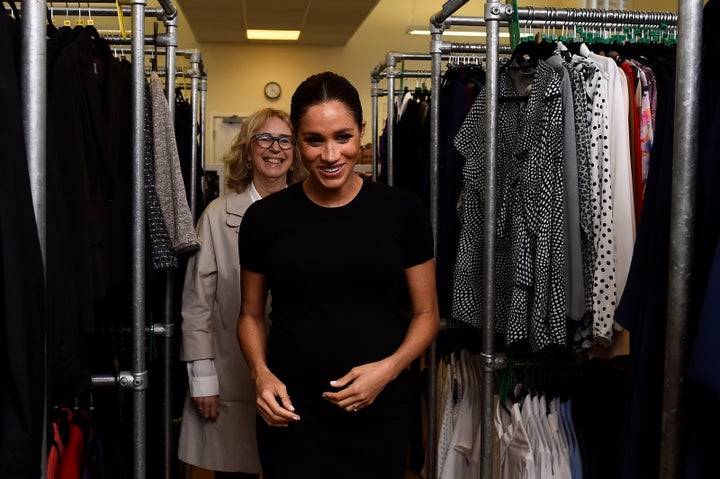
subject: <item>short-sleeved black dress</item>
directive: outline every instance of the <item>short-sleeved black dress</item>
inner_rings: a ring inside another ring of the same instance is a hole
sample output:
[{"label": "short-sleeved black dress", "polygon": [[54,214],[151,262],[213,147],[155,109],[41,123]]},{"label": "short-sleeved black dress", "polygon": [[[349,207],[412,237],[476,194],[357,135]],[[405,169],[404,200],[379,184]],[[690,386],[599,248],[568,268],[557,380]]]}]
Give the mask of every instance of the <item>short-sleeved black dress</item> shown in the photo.
[{"label": "short-sleeved black dress", "polygon": [[258,416],[258,442],[264,479],[306,477],[315,479],[328,478],[403,478],[406,451],[409,435],[409,391],[407,379],[403,374],[384,389],[373,404],[351,414],[324,400],[321,393],[332,390],[329,382],[344,376],[352,367],[386,358],[399,347],[407,330],[408,318],[400,314],[405,283],[404,269],[423,263],[433,257],[432,231],[427,213],[419,200],[409,193],[365,180],[360,191],[349,204],[336,208],[320,207],[307,197],[299,183],[256,202],[247,210],[241,226],[239,242],[243,268],[266,275],[272,296],[272,307],[267,356],[269,367],[286,385],[293,404],[301,420],[286,427],[270,427]]}]

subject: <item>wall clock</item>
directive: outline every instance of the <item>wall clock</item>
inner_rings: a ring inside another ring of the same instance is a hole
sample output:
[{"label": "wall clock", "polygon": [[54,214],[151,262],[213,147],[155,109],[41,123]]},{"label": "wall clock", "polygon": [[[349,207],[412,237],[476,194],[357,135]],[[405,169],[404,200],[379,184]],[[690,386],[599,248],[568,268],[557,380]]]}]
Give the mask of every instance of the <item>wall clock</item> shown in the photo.
[{"label": "wall clock", "polygon": [[278,82],[271,81],[266,84],[264,88],[264,92],[265,96],[269,99],[276,99],[280,96],[281,92],[281,87]]}]

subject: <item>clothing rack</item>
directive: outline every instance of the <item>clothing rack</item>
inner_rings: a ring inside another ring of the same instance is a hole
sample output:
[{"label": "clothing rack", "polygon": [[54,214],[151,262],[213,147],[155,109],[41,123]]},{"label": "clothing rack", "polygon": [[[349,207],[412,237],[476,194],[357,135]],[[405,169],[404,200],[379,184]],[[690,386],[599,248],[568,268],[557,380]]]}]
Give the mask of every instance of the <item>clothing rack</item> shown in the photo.
[{"label": "clothing rack", "polygon": [[[499,70],[499,27],[508,24],[514,14],[522,26],[560,27],[570,24],[585,24],[597,26],[648,25],[679,25],[678,49],[684,53],[677,58],[674,142],[673,199],[671,213],[671,236],[670,269],[662,428],[660,478],[679,477],[682,466],[679,456],[682,426],[683,374],[687,351],[686,336],[688,317],[691,240],[694,218],[692,200],[694,196],[697,155],[697,137],[699,77],[696,73],[700,64],[700,50],[702,26],[702,0],[681,1],[679,15],[673,13],[579,9],[534,8],[528,7],[515,9],[510,5],[489,1],[485,5],[485,14],[483,18],[451,17],[468,0],[450,0],[430,19],[433,90],[440,83],[441,55],[457,47],[442,41],[442,31],[455,25],[470,26],[486,26],[487,70],[485,119],[487,124],[486,135],[485,226],[484,276],[485,281],[482,355],[484,359],[482,405],[482,479],[492,478],[494,372],[506,364],[495,352],[494,337],[495,297],[494,270],[497,195],[495,187],[497,171],[494,159],[497,154],[497,130]],[[436,186],[439,154],[439,99],[433,95],[431,105],[431,187]],[[435,448],[428,447],[428,477],[437,478]],[[437,440],[435,419],[431,413],[427,432],[432,444]],[[430,397],[428,410],[434,411],[436,397]]]},{"label": "clothing rack", "polygon": [[[441,51],[436,55],[429,53],[406,53],[388,52],[384,62],[377,65],[371,73],[373,160],[372,179],[377,180],[378,132],[378,106],[377,97],[388,96],[387,107],[387,132],[386,141],[388,178],[388,184],[393,185],[393,153],[394,137],[393,133],[395,117],[394,100],[395,89],[394,82],[395,78],[431,78],[431,91],[439,92],[442,61],[450,61],[457,56],[452,53],[461,53],[478,54],[486,52],[486,46],[481,44],[450,43],[444,42]],[[437,433],[437,422],[433,411],[437,410],[437,343],[435,339],[427,349],[428,377],[427,406],[428,413],[428,444],[426,458],[428,477],[435,478],[436,452],[434,446]],[[430,180],[430,216],[433,229],[433,239],[437,257],[439,217],[438,207],[439,131],[434,125],[439,125],[439,95],[431,94],[430,163],[431,167]],[[419,61],[431,61],[434,68],[430,71],[399,71],[395,68],[398,63],[406,60]],[[380,89],[378,85],[381,78],[387,78],[387,89]],[[509,46],[501,46],[498,50],[510,54]],[[441,329],[447,329],[447,321],[441,319]]]},{"label": "clothing rack", "polygon": [[[432,58],[430,54],[420,53],[407,53],[389,52],[386,56],[385,62],[378,64],[371,73],[372,121],[373,155],[373,179],[376,179],[377,148],[378,128],[378,110],[377,97],[387,96],[387,154],[388,184],[393,185],[393,151],[394,139],[393,128],[395,117],[395,111],[393,107],[396,93],[402,93],[400,89],[395,88],[395,78],[432,78],[432,71],[396,69],[398,62],[408,61],[430,61]],[[486,51],[483,44],[461,50],[465,53],[483,53]],[[379,81],[383,78],[387,79],[387,89],[378,88]],[[441,61],[452,61],[457,55],[442,55]],[[503,49],[509,53],[509,49]],[[436,203],[433,198],[432,204]]]},{"label": "clothing rack", "polygon": [[[122,371],[116,376],[92,376],[94,386],[118,386],[134,391],[132,430],[134,453],[132,470],[134,479],[144,479],[146,475],[146,390],[148,385],[145,355],[145,221],[143,176],[144,164],[144,100],[145,78],[143,62],[133,62],[132,67],[131,101],[132,119],[132,150],[133,160],[132,183],[132,305],[132,367],[130,371]],[[22,83],[28,87],[24,95],[23,114],[25,138],[33,204],[41,249],[42,261],[46,266],[47,225],[46,174],[46,150],[45,141],[47,117],[46,26],[47,3],[29,0],[23,2],[22,41]],[[129,10],[123,7],[123,14],[128,10],[132,19],[131,51],[134,58],[143,58],[146,43],[166,46],[167,70],[170,74],[168,79],[174,85],[177,12],[170,0],[160,0],[161,9],[147,9],[145,0],[121,0],[121,4],[130,6]],[[169,477],[171,452],[169,428],[170,368],[166,366],[162,389],[168,401],[164,401],[165,445],[165,476]],[[168,313],[162,325],[153,326],[154,333],[165,338],[165,361],[169,367],[171,359],[170,348],[173,326]],[[150,43],[146,37],[144,20],[148,15],[163,19],[166,29],[166,34],[153,37]],[[90,7],[88,2],[87,13],[97,15],[117,15],[116,8]],[[47,430],[44,426],[41,473],[46,475]],[[113,4],[117,2],[108,0],[95,0],[93,4]],[[47,405],[49,395],[46,386],[44,396]],[[171,114],[174,115],[174,102],[170,102]],[[43,419],[46,426],[48,420],[46,411]]]},{"label": "clothing rack", "polygon": [[[430,72],[422,71],[397,71],[395,67],[397,63],[407,60],[429,60],[429,55],[425,54],[405,53],[397,53],[391,52],[386,55],[385,63],[377,65],[371,74],[372,120],[372,149],[373,153],[372,174],[373,181],[377,179],[378,138],[378,109],[377,100],[378,96],[387,96],[387,160],[386,164],[388,184],[393,185],[393,152],[394,138],[393,127],[395,119],[394,103],[397,91],[395,87],[395,78],[423,78],[430,77]],[[383,90],[378,88],[378,83],[381,77],[387,78],[387,89]]]},{"label": "clothing rack", "polygon": [[[164,297],[163,322],[144,328],[146,332],[162,339],[162,400],[163,448],[163,469],[169,479],[173,454],[171,424],[172,422],[172,378],[173,354],[172,339],[175,334],[175,326],[173,320],[173,291],[174,279],[172,270],[166,273]],[[175,117],[174,83],[177,76],[187,75],[192,78],[192,118],[197,119],[200,115],[200,122],[204,123],[206,95],[206,74],[203,66],[201,53],[197,50],[186,50],[174,49],[174,53],[167,46],[165,50],[144,49],[144,55],[162,55],[166,57],[166,69],[156,72],[166,79],[166,90],[171,118]],[[197,147],[191,150],[191,162],[190,199],[193,218],[197,217],[196,193],[197,183]],[[93,386],[114,386],[118,383],[112,377],[92,376]],[[191,67],[185,70],[179,69],[170,70],[171,65],[176,65],[177,55],[190,60]],[[205,129],[203,123],[200,133],[201,165],[204,170]],[[105,38],[111,44],[125,44],[131,40],[118,37]],[[191,137],[193,144],[198,136],[197,122],[193,122]],[[154,41],[158,36],[146,38],[145,44],[155,45]],[[131,53],[131,51],[120,49],[120,53]]]}]

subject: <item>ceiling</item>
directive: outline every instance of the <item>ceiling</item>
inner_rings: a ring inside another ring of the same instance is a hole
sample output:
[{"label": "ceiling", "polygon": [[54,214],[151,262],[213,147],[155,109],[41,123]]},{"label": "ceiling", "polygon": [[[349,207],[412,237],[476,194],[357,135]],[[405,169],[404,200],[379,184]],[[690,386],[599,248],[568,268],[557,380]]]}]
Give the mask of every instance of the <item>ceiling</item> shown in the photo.
[{"label": "ceiling", "polygon": [[271,43],[289,43],[303,45],[315,45],[340,46],[345,45],[380,0],[177,0],[173,2],[182,10],[198,42],[216,42],[249,43],[244,34],[246,29],[264,29],[301,30],[299,41]]}]

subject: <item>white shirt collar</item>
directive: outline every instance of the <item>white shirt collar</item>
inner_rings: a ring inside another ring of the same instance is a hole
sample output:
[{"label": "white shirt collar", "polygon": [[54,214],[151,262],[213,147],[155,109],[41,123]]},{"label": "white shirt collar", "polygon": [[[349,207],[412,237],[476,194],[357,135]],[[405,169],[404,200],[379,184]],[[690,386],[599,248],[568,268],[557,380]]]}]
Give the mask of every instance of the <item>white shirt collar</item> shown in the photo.
[{"label": "white shirt collar", "polygon": [[[253,180],[250,185],[250,195],[252,202],[258,201],[262,198],[255,186]],[[287,188],[287,183],[286,185],[282,188]]]},{"label": "white shirt collar", "polygon": [[254,182],[251,182],[250,187],[250,195],[252,202],[253,202],[257,201],[261,199],[261,195],[258,192],[254,184]]}]

